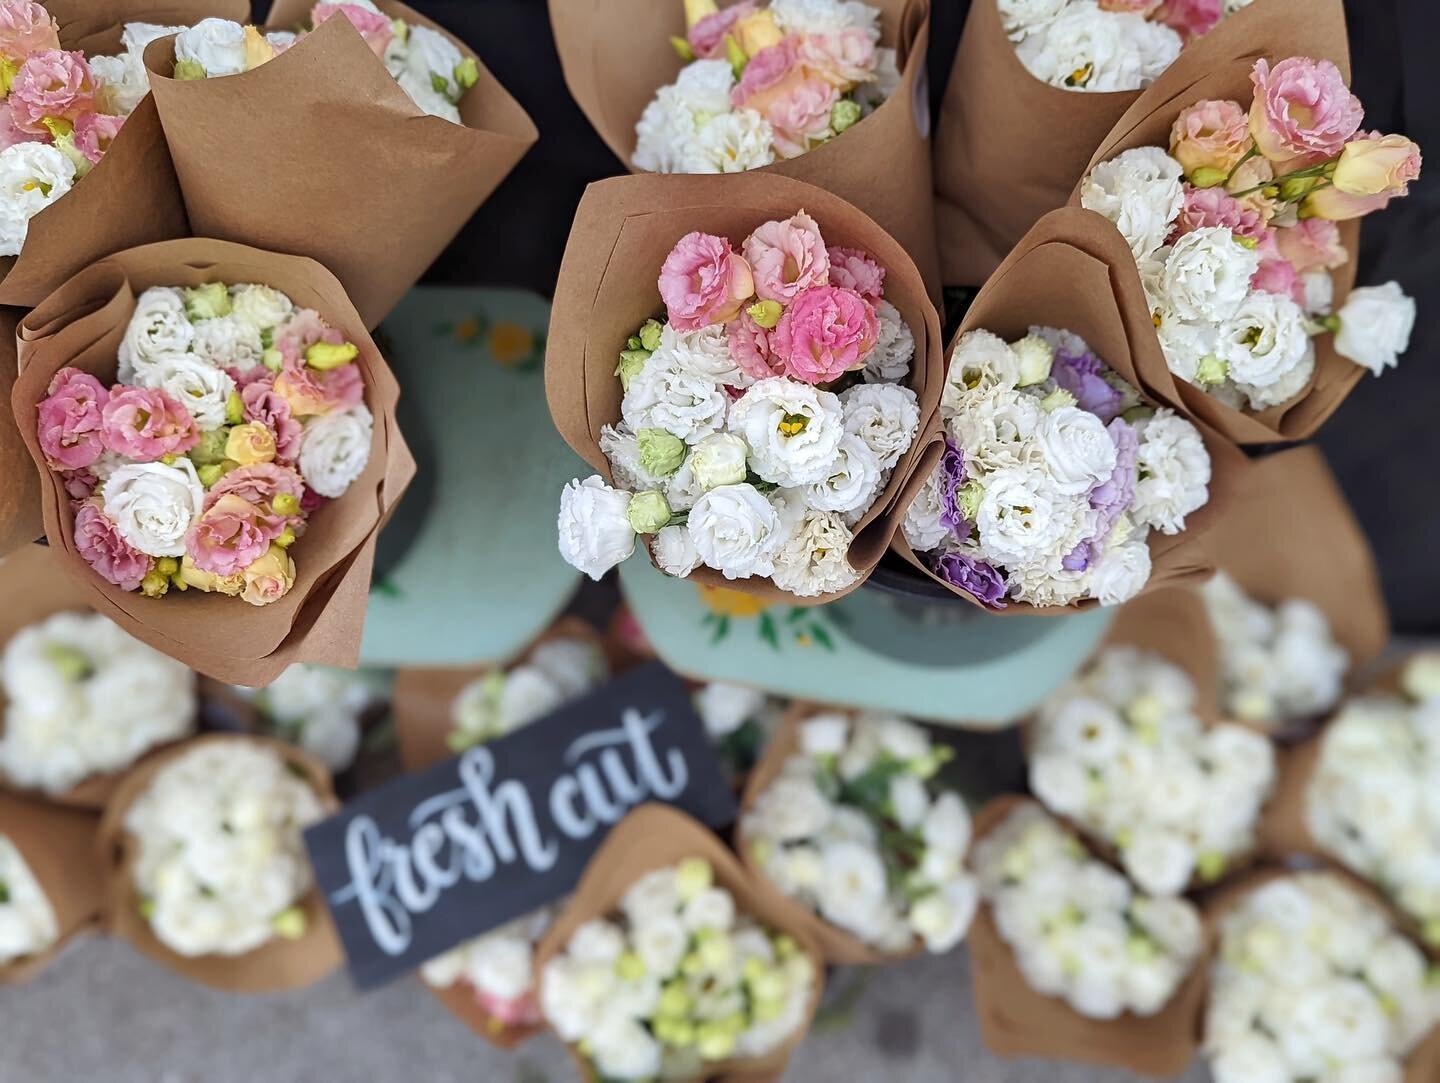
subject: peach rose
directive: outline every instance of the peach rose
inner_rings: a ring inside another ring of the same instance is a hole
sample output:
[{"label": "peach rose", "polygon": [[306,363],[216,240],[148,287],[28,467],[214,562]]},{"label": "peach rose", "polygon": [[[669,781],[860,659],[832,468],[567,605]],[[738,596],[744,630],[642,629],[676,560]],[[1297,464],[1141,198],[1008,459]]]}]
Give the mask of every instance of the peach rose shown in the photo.
[{"label": "peach rose", "polygon": [[244,585],[241,597],[248,603],[257,606],[268,605],[284,597],[294,585],[295,565],[285,549],[273,543],[266,552],[240,572]]}]

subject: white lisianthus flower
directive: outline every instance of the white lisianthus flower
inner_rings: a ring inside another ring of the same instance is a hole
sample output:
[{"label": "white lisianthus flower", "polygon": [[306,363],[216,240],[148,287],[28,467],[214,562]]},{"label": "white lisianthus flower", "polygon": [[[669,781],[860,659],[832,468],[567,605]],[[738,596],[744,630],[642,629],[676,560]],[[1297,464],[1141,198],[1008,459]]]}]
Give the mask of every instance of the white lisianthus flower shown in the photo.
[{"label": "white lisianthus flower", "polygon": [[652,544],[652,551],[662,571],[676,578],[684,578],[694,571],[702,562],[687,523],[663,527],[656,535]]},{"label": "white lisianthus flower", "polygon": [[364,471],[369,461],[373,436],[373,418],[368,408],[362,403],[345,409],[309,419],[304,427],[298,461],[299,470],[308,487],[321,496],[334,499],[342,496]]},{"label": "white lisianthus flower", "polygon": [[1094,0],[1074,0],[1038,34],[1022,42],[1017,52],[1023,64],[1037,78],[1053,86],[1074,91],[1103,92],[1137,90],[1149,84],[1178,57],[1183,43],[1175,30],[1135,14],[1103,11]]},{"label": "white lisianthus flower", "polygon": [[194,340],[195,330],[186,313],[184,295],[178,287],[153,287],[144,291],[139,297],[124,336],[118,348],[119,369],[117,379],[122,383],[134,383],[139,371],[166,356],[189,351]]},{"label": "white lisianthus flower", "polygon": [[919,428],[918,396],[909,388],[895,383],[864,383],[853,386],[840,394],[840,401],[843,409],[845,432],[859,437],[875,455],[882,470],[891,470],[912,445]]},{"label": "white lisianthus flower", "polygon": [[670,364],[721,385],[744,388],[755,381],[737,365],[730,352],[728,339],[723,325],[714,324],[692,331],[679,331],[667,324],[662,329],[660,343],[647,365],[659,358],[663,364]]},{"label": "white lisianthus flower", "polygon": [[122,537],[137,550],[151,557],[179,557],[184,555],[186,534],[203,509],[205,493],[191,459],[180,456],[172,466],[161,462],[127,464],[116,469],[105,482],[101,491],[104,512],[115,524]]},{"label": "white lisianthus flower", "polygon": [[881,464],[875,453],[860,436],[847,434],[842,439],[828,474],[821,480],[804,487],[806,502],[812,508],[822,512],[854,513],[853,518],[858,519],[871,505],[878,494],[883,480]]},{"label": "white lisianthus flower", "polygon": [[1155,331],[1170,371],[1185,381],[1193,383],[1203,361],[1217,354],[1219,334],[1215,325],[1207,322],[1186,322],[1173,315],[1160,311],[1160,322]]},{"label": "white lisianthus flower", "polygon": [[436,117],[458,125],[462,123],[460,111],[454,102],[445,94],[437,90],[428,76],[419,76],[407,68],[396,77],[396,82],[406,93],[416,107],[425,115]]},{"label": "white lisianthus flower", "polygon": [[981,544],[985,552],[1008,564],[1023,565],[1048,556],[1071,530],[1086,505],[1083,500],[1061,493],[1047,475],[1020,468],[1006,468],[989,475],[977,512],[975,524]]},{"label": "white lisianthus flower", "polygon": [[1268,384],[1258,385],[1238,381],[1215,388],[1212,393],[1224,400],[1223,390],[1232,386],[1241,400],[1231,405],[1243,406],[1246,401],[1251,408],[1259,410],[1287,403],[1304,391],[1314,374],[1317,358],[1313,340],[1307,340],[1299,362],[1278,379]]},{"label": "white lisianthus flower", "polygon": [[1036,437],[1057,490],[1064,495],[1088,494],[1096,485],[1109,480],[1115,469],[1117,455],[1114,443],[1102,421],[1093,414],[1074,406],[1052,410],[1043,416]]},{"label": "white lisianthus flower", "polygon": [[1069,0],[996,0],[1003,28],[1012,41],[1020,41],[1030,34],[1042,29],[1055,19],[1069,5]]},{"label": "white lisianthus flower", "polygon": [[866,383],[885,384],[897,384],[908,375],[916,350],[914,335],[897,309],[889,302],[882,299],[873,307],[880,327],[875,347],[867,357],[861,376]]},{"label": "white lisianthus flower", "polygon": [[1334,280],[1328,271],[1317,270],[1307,272],[1301,276],[1304,293],[1304,308],[1308,315],[1328,315],[1332,312],[1334,297]]},{"label": "white lisianthus flower", "polygon": [[844,590],[859,580],[860,574],[848,562],[848,552],[853,536],[838,513],[811,510],[806,512],[798,528],[774,554],[772,576],[777,586],[799,597],[815,597]]},{"label": "white lisianthus flower", "polygon": [[1143,540],[1130,540],[1123,544],[1110,546],[1092,567],[1091,589],[1102,606],[1118,606],[1136,596],[1148,581],[1152,570],[1152,561],[1148,544]]},{"label": "white lisianthus flower", "polygon": [[732,485],[744,482],[748,473],[747,461],[748,448],[744,439],[732,433],[724,432],[710,434],[695,445],[687,462],[696,483],[702,490],[709,490],[725,485]]},{"label": "white lisianthus flower", "polygon": [[1086,178],[1081,189],[1081,205],[1108,218],[1126,239],[1137,262],[1141,263],[1162,247],[1173,223],[1178,217],[1184,201],[1182,184],[1183,172],[1179,164],[1159,147],[1148,146],[1129,150],[1095,167]]},{"label": "white lisianthus flower", "polygon": [[86,59],[96,80],[96,104],[107,113],[118,116],[129,116],[149,92],[148,76],[139,50],[115,56],[91,56]]},{"label": "white lisianthus flower", "polygon": [[235,390],[234,381],[223,371],[192,353],[164,355],[135,374],[135,385],[146,388],[157,388],[165,391],[186,407],[202,432],[219,428],[225,424],[228,401]]},{"label": "white lisianthus flower", "polygon": [[772,0],[769,9],[778,26],[787,33],[814,34],[836,33],[854,27],[870,30],[876,17],[875,9],[866,4],[845,3],[840,0]]},{"label": "white lisianthus flower", "polygon": [[822,480],[827,474],[844,434],[844,413],[840,399],[834,394],[781,376],[758,381],[729,409],[728,430],[743,437],[749,446],[752,466],[762,478],[784,487],[801,486]]},{"label": "white lisianthus flower", "polygon": [[916,902],[910,914],[911,928],[924,940],[927,950],[935,954],[947,953],[958,944],[970,927],[979,904],[978,885],[973,878],[963,877],[946,886],[942,891],[925,896]]},{"label": "white lisianthus flower", "polygon": [[1186,234],[1159,254],[1164,259],[1156,284],[1163,310],[1185,321],[1207,321],[1219,324],[1231,318],[1250,294],[1250,282],[1259,265],[1259,253],[1237,243],[1232,232],[1226,227],[1203,227]]},{"label": "white lisianthus flower", "polygon": [[283,323],[294,313],[295,307],[290,298],[280,291],[261,284],[244,284],[231,287],[231,317],[250,326],[258,335]]},{"label": "white lisianthus flower", "polygon": [[1385,369],[1396,367],[1400,357],[1408,348],[1417,313],[1415,300],[1404,293],[1397,282],[1392,281],[1380,286],[1357,288],[1351,291],[1339,313],[1340,327],[1334,338],[1335,350],[1343,356],[1379,376]]},{"label": "white lisianthus flower", "polygon": [[18,848],[8,837],[0,834],[0,883],[5,886],[5,898],[0,904],[0,964],[36,955],[49,949],[58,942],[60,933],[59,924],[52,905],[43,888]]},{"label": "white lisianthus flower", "polygon": [[763,167],[775,161],[774,130],[766,117],[752,109],[739,109],[714,116],[703,124],[683,148],[684,172],[698,174],[737,173]]},{"label": "white lisianthus flower", "polygon": [[334,773],[344,772],[352,765],[359,750],[361,735],[359,721],[354,714],[339,705],[319,710],[306,719],[300,731],[299,745],[320,760]]},{"label": "white lisianthus flower", "polygon": [[871,922],[876,910],[884,905],[886,894],[886,877],[884,865],[878,852],[871,846],[852,841],[838,841],[827,844],[821,852],[824,869],[819,898],[820,913],[829,921],[855,932],[864,931]]},{"label": "white lisianthus flower", "polygon": [[623,424],[616,426],[608,425],[602,426],[598,445],[610,464],[612,477],[620,487],[634,492],[665,488],[666,480],[648,472],[641,460],[636,434]]},{"label": "white lisianthus flower", "polygon": [[438,78],[446,87],[441,93],[453,103],[458,103],[464,91],[456,79],[456,71],[464,59],[461,51],[448,36],[434,29],[419,24],[410,26],[406,46],[406,67],[413,77],[433,85]]},{"label": "white lisianthus flower", "polygon": [[209,78],[239,74],[247,70],[245,27],[241,24],[222,18],[204,18],[193,26],[180,31],[174,39],[175,61],[197,63]]},{"label": "white lisianthus flower", "polygon": [[232,314],[198,321],[194,325],[194,337],[192,345],[195,354],[213,366],[232,367],[244,372],[261,363],[264,349],[260,333],[248,322]]},{"label": "white lisianthus flower", "polygon": [[121,36],[121,46],[126,52],[140,54],[155,40],[177,34],[184,31],[186,27],[182,25],[164,25],[138,21],[126,23]]},{"label": "white lisianthus flower", "polygon": [[1162,409],[1140,424],[1140,438],[1137,461],[1140,476],[1131,513],[1137,523],[1157,529],[1167,535],[1182,531],[1187,516],[1202,507],[1208,502],[1211,461],[1200,434],[1193,424],[1168,409]]},{"label": "white lisianthus flower", "polygon": [[844,751],[849,733],[849,720],[842,714],[832,713],[812,716],[801,723],[798,730],[801,750],[813,759],[823,756],[839,757]]},{"label": "white lisianthus flower", "polygon": [[1228,365],[1228,376],[1237,383],[1265,387],[1279,382],[1301,364],[1311,347],[1304,311],[1290,297],[1262,291],[1255,291],[1248,294],[1229,318],[1220,324],[1214,353]]},{"label": "white lisianthus flower", "polygon": [[782,775],[757,798],[748,816],[757,827],[756,834],[782,842],[799,841],[819,834],[830,824],[833,813],[832,806],[809,777]]},{"label": "white lisianthus flower", "polygon": [[570,564],[595,580],[630,556],[634,548],[636,534],[629,522],[627,513],[632,494],[609,487],[598,474],[585,479],[570,482],[562,492],[558,523],[559,546],[562,557]]},{"label": "white lisianthus flower", "polygon": [[692,540],[703,564],[721,572],[728,579],[768,576],[772,573],[775,553],[786,541],[779,514],[769,500],[751,485],[742,483],[715,488],[702,495],[690,510],[688,524]]},{"label": "white lisianthus flower", "polygon": [[951,535],[951,530],[940,520],[945,511],[943,501],[944,471],[937,465],[926,480],[907,510],[901,529],[907,542],[915,552],[927,552],[938,547]]},{"label": "white lisianthus flower", "polygon": [[707,733],[713,738],[723,737],[737,730],[747,721],[757,718],[765,710],[767,699],[764,692],[751,687],[723,682],[711,682],[700,689],[694,696],[695,707],[705,725]]},{"label": "white lisianthus flower", "polygon": [[49,144],[37,142],[19,142],[0,150],[0,256],[18,256],[26,241],[30,220],[70,191],[75,181],[75,165],[68,157]]},{"label": "white lisianthus flower", "polygon": [[978,329],[966,333],[959,338],[951,355],[945,387],[942,392],[942,409],[947,413],[963,410],[972,396],[986,396],[996,389],[1013,390],[1019,382],[1019,359],[1007,342],[988,331]]},{"label": "white lisianthus flower", "polygon": [[685,357],[677,350],[654,354],[630,383],[623,396],[621,410],[626,425],[635,433],[648,428],[664,429],[690,445],[724,427],[728,400],[718,380],[693,370],[687,366]]},{"label": "white lisianthus flower", "polygon": [[687,161],[689,148],[697,133],[696,117],[672,84],[661,88],[645,108],[636,126],[637,144],[631,160],[636,168],[648,172],[666,173],[683,172]]},{"label": "white lisianthus flower", "polygon": [[1157,896],[1177,895],[1183,892],[1193,873],[1197,856],[1194,850],[1184,839],[1168,831],[1154,829],[1142,825],[1133,832],[1128,845],[1122,850],[1122,861],[1128,875],[1142,890]]}]

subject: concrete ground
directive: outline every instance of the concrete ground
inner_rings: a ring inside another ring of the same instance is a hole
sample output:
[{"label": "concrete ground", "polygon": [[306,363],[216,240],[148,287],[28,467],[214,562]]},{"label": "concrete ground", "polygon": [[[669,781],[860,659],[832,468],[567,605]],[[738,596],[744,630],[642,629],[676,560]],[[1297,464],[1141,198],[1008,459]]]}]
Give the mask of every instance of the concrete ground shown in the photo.
[{"label": "concrete ground", "polygon": [[[118,942],[95,939],[74,945],[43,974],[27,985],[0,989],[0,1083],[312,1083],[351,1079],[393,1083],[570,1083],[575,1073],[556,1041],[543,1036],[514,1054],[492,1050],[451,1017],[416,980],[401,980],[370,994],[358,995],[342,973],[309,990],[250,997],[221,993],[184,982]],[[981,1043],[971,1005],[967,957],[961,952],[872,972],[844,971],[835,975],[818,1028],[800,1049],[785,1080],[789,1083],[1132,1083],[1136,1077],[1117,1071],[1043,1062],[1002,1062],[989,1055]],[[1180,1083],[1205,1083],[1209,1075],[1197,1064]]]}]

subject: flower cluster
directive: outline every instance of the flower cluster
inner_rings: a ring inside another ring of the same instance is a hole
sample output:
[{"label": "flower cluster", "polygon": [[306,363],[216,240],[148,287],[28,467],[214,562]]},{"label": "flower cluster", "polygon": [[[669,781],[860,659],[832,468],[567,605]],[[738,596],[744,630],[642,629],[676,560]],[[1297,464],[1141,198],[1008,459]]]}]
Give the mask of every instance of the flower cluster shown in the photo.
[{"label": "flower cluster", "polygon": [[972,863],[1001,938],[1009,945],[1025,981],[1041,994],[1061,998],[1078,1013],[1091,1018],[1114,1019],[1126,1012],[1141,1016],[1155,1015],[1167,1004],[1201,956],[1203,937],[1200,916],[1193,905],[1181,897],[1138,894],[1122,874],[1090,857],[1080,841],[1034,803],[1024,803],[975,845]]},{"label": "flower cluster", "polygon": [[1284,876],[1254,890],[1222,921],[1217,959],[1212,966],[1204,1046],[1216,1083],[1307,1083],[1314,1080],[1400,1081],[1404,1058],[1440,1019],[1440,986],[1429,980],[1422,952],[1390,927],[1385,913],[1334,875],[1313,872]]},{"label": "flower cluster", "polygon": [[650,172],[737,173],[800,155],[844,131],[875,110],[895,89],[899,81],[895,49],[880,46],[879,9],[857,0],[742,0],[720,9],[713,0],[686,0],[688,37],[672,39],[686,64],[675,82],[660,89],[638,121],[634,165]]},{"label": "flower cluster", "polygon": [[1305,797],[1305,825],[1315,842],[1352,871],[1376,883],[1420,926],[1426,943],[1440,949],[1440,687],[1433,658],[1412,665],[1406,683],[1414,698],[1371,696],[1348,702],[1323,733],[1318,761],[1308,782]]},{"label": "flower cluster", "polygon": [[1154,895],[1181,894],[1195,877],[1207,882],[1220,878],[1234,859],[1254,847],[1257,819],[1275,781],[1275,755],[1269,740],[1243,727],[1223,723],[1207,729],[1195,712],[1196,690],[1187,673],[1162,659],[1129,647],[1106,648],[1086,672],[1067,684],[1042,706],[1033,726],[1028,768],[1031,788],[1047,807],[1115,846],[1125,873],[1141,890]]},{"label": "flower cluster", "polygon": [[788,219],[765,222],[735,251],[726,238],[698,232],[685,235],[665,259],[657,282],[668,318],[646,321],[622,353],[617,373],[624,387],[620,424],[603,428],[599,446],[609,460],[616,490],[596,476],[569,484],[562,495],[559,522],[560,553],[573,565],[596,579],[631,554],[637,534],[652,535],[655,560],[667,574],[684,577],[702,564],[732,579],[767,577],[796,596],[811,597],[848,589],[860,576],[847,560],[853,528],[880,497],[895,466],[912,444],[921,425],[917,395],[898,382],[908,375],[916,347],[912,333],[884,295],[885,269],[861,250],[827,245],[815,220],[802,211]]},{"label": "flower cluster", "polygon": [[507,669],[494,669],[466,685],[452,703],[453,728],[447,736],[447,744],[455,753],[498,739],[548,715],[600,685],[608,675],[608,663],[598,646],[584,639],[563,637],[550,639],[535,646],[524,661]]},{"label": "flower cluster", "polygon": [[1105,365],[1080,337],[1068,331],[1037,327],[1013,345],[984,330],[969,331],[956,342],[941,406],[948,449],[906,513],[904,536],[914,551],[925,554],[935,574],[991,608],[1004,608],[1006,597],[1037,606],[1061,606],[1092,597],[1104,605],[1118,605],[1140,592],[1151,574],[1148,531],[1175,534],[1184,528],[1186,517],[1207,503],[1211,463],[1198,429],[1170,410],[1144,407],[1135,389]]},{"label": "flower cluster", "polygon": [[1223,570],[1204,585],[1202,594],[1219,647],[1224,712],[1228,716],[1270,728],[1325,714],[1339,701],[1349,663],[1348,653],[1334,639],[1326,615],[1310,600],[1299,598],[1286,599],[1273,609],[1248,596]]},{"label": "flower cluster", "polygon": [[0,966],[41,953],[54,945],[59,940],[59,926],[53,907],[21,852],[9,838],[0,834]]},{"label": "flower cluster", "polygon": [[1408,345],[1416,307],[1396,284],[1354,290],[1338,312],[1333,312],[1333,271],[1350,260],[1335,223],[1382,209],[1420,175],[1420,149],[1404,136],[1362,131],[1363,109],[1332,62],[1293,57],[1273,65],[1258,59],[1252,73],[1254,97],[1248,108],[1233,100],[1202,100],[1182,110],[1172,126],[1169,148],[1137,147],[1097,166],[1082,183],[1081,204],[1113,221],[1132,249],[1169,369],[1233,406],[1260,410],[1290,402],[1308,387],[1316,368],[1314,335],[1333,331],[1335,351],[1377,374],[1396,363]]},{"label": "flower cluster", "polygon": [[979,900],[975,882],[963,867],[971,835],[971,819],[959,795],[929,785],[951,750],[935,746],[924,729],[900,718],[862,715],[821,714],[805,720],[798,726],[799,749],[741,817],[741,831],[753,862],[779,890],[816,911],[824,919],[884,953],[901,954],[912,948],[918,936],[932,953],[945,953],[964,938]]},{"label": "flower cluster", "polygon": [[11,784],[59,795],[86,778],[125,769],[155,745],[187,736],[197,724],[197,702],[194,674],[184,666],[137,640],[102,615],[62,612],[20,630],[8,641],[3,654],[4,727],[0,737],[0,770]]},{"label": "flower cluster", "polygon": [[501,1028],[531,1027],[542,1021],[535,989],[534,957],[536,944],[550,926],[554,915],[554,907],[543,908],[466,942],[424,963],[420,969],[422,979],[433,988],[445,990],[462,981],[468,985],[488,1019]]},{"label": "flower cluster", "polygon": [[694,706],[713,745],[732,777],[742,777],[754,767],[780,720],[785,708],[785,703],[755,688],[724,682],[710,682],[697,690],[693,697]]},{"label": "flower cluster", "polygon": [[[344,17],[354,26],[416,106],[426,114],[462,124],[459,104],[467,91],[476,85],[480,74],[476,59],[464,55],[451,39],[439,31],[383,14],[372,0],[321,0],[312,8],[311,25],[317,27],[332,17]],[[252,70],[292,47],[306,31],[276,31],[265,33],[255,27],[212,16],[176,36],[174,78],[188,80],[230,76]]]},{"label": "flower cluster", "polygon": [[302,748],[323,762],[334,773],[342,772],[353,764],[361,744],[361,717],[376,701],[376,693],[364,676],[353,672],[320,665],[297,663],[289,666],[270,685],[256,689],[232,685],[237,694],[252,700],[264,718],[267,731]]},{"label": "flower cluster", "polygon": [[140,23],[127,24],[121,37],[125,52],[115,57],[86,57],[82,52],[61,50],[56,22],[37,0],[0,0],[0,256],[19,256],[27,238],[30,220],[64,195],[100,161],[132,111],[149,91],[140,57],[148,42],[182,28]]},{"label": "flower cluster", "polygon": [[155,287],[142,292],[119,348],[119,381],[108,388],[94,376],[66,366],[55,374],[37,410],[38,444],[73,500],[75,548],[101,577],[120,588],[158,598],[174,586],[241,597],[254,606],[270,604],[289,592],[296,574],[288,549],[304,530],[310,513],[329,499],[341,497],[368,465],[374,421],[366,405],[357,348],[311,309],[297,309],[286,296],[266,286],[210,284],[193,288]]},{"label": "flower cluster", "polygon": [[252,951],[277,936],[294,940],[306,932],[306,914],[297,905],[311,886],[311,870],[302,839],[302,830],[324,817],[323,805],[307,781],[297,776],[274,749],[236,737],[199,743],[160,767],[126,814],[123,825],[138,847],[132,874],[140,912],[161,942],[180,955],[237,955]]},{"label": "flower cluster", "polygon": [[705,1077],[707,1065],[766,1056],[786,1043],[803,1026],[819,977],[811,959],[786,935],[778,934],[738,911],[732,894],[716,884],[710,863],[697,858],[645,874],[625,895],[613,920],[595,919],[576,929],[564,952],[548,962],[541,979],[542,1014],[562,1040],[577,1044],[600,1078],[617,1083]]}]

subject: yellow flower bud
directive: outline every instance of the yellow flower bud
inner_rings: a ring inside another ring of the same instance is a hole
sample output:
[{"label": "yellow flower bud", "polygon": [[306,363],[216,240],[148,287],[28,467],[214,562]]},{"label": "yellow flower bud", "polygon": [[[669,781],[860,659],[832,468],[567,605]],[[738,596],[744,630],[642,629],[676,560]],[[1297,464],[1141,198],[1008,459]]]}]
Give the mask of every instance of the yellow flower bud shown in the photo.
[{"label": "yellow flower bud", "polygon": [[245,412],[243,399],[239,391],[232,391],[226,402],[226,420],[228,424],[235,425],[239,424],[244,420]]},{"label": "yellow flower bud", "polygon": [[782,305],[778,302],[773,300],[760,300],[750,306],[747,311],[754,322],[763,329],[769,330],[774,328],[778,323],[784,310]]},{"label": "yellow flower bud", "polygon": [[346,342],[338,345],[319,341],[305,350],[305,361],[310,367],[320,371],[326,371],[340,367],[353,361],[358,355],[359,349],[354,343]]},{"label": "yellow flower bud", "polygon": [[1210,166],[1202,166],[1191,171],[1187,179],[1195,188],[1208,188],[1220,186],[1229,179],[1229,171]]},{"label": "yellow flower bud", "polygon": [[248,24],[245,28],[245,70],[249,71],[271,60],[275,55],[274,48],[257,27]]},{"label": "yellow flower bud", "polygon": [[167,593],[169,586],[169,579],[164,575],[152,569],[141,581],[140,588],[144,595],[151,598],[161,597]]},{"label": "yellow flower bud", "polygon": [[684,0],[684,7],[687,29],[692,28],[703,18],[718,13],[719,9],[716,0]]},{"label": "yellow flower bud", "polygon": [[207,77],[205,69],[198,61],[188,60],[176,60],[173,71],[173,78],[180,81],[189,81],[202,80]]},{"label": "yellow flower bud", "polygon": [[308,924],[308,920],[304,911],[298,907],[291,907],[272,918],[271,926],[276,934],[283,939],[298,940],[305,934]]},{"label": "yellow flower bud", "polygon": [[300,500],[292,494],[287,492],[280,492],[271,501],[271,509],[279,515],[290,516],[297,514],[300,509]]},{"label": "yellow flower bud", "polygon": [[292,546],[297,539],[296,535],[292,527],[286,526],[278,536],[274,539],[273,544],[283,549]]},{"label": "yellow flower bud", "polygon": [[687,902],[713,887],[714,877],[713,870],[709,863],[702,858],[688,858],[679,863],[676,874],[676,887],[681,899]]},{"label": "yellow flower bud", "polygon": [[178,573],[180,565],[179,561],[172,557],[162,557],[157,559],[153,569],[168,577],[173,576]]}]

